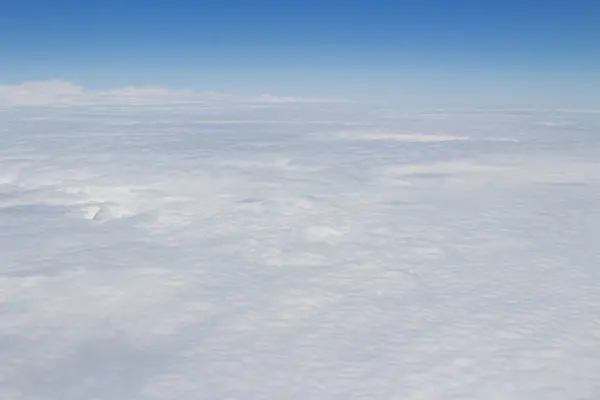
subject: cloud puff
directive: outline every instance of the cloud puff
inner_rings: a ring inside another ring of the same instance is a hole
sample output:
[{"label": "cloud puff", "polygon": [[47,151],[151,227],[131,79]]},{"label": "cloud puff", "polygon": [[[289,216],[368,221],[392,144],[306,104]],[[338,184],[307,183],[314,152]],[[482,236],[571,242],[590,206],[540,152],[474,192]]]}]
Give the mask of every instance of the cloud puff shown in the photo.
[{"label": "cloud puff", "polygon": [[291,97],[283,96],[278,96],[270,94],[263,94],[257,98],[256,101],[262,103],[276,103],[280,104],[293,103],[312,103],[333,102],[337,102],[341,100],[337,100],[314,98]]},{"label": "cloud puff", "polygon": [[156,86],[147,86],[141,87],[131,86],[107,90],[89,90],[71,82],[60,80],[49,80],[47,81],[34,81],[11,85],[0,85],[0,105],[18,106],[96,104],[144,104],[194,102],[227,98],[226,94],[215,92],[197,92],[190,90],[177,90]]}]

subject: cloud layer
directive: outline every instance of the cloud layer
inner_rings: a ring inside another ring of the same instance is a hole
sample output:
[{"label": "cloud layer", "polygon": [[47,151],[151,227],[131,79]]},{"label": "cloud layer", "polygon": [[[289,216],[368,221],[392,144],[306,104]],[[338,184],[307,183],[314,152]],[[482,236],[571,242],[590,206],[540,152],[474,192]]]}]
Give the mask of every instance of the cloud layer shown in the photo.
[{"label": "cloud layer", "polygon": [[[423,114],[390,111],[384,117],[368,107],[322,105],[307,107],[278,102],[276,107],[101,107],[17,107],[0,110],[0,398],[20,400],[308,399],[593,399],[600,390],[600,294],[596,238],[600,236],[600,138],[600,114],[447,112]],[[42,85],[47,98],[31,97],[41,86],[12,88],[23,104],[68,104],[134,98],[188,98],[186,93],[131,89],[100,95],[63,82]]]}]

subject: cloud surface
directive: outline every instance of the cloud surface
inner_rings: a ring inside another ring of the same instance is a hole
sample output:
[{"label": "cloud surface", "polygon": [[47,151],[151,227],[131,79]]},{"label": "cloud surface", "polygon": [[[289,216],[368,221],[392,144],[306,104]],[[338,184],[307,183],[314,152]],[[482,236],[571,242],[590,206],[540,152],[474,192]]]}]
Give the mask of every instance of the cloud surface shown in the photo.
[{"label": "cloud surface", "polygon": [[[252,398],[329,399],[336,398],[471,399],[592,398],[600,392],[600,339],[596,314],[600,316],[600,289],[596,283],[598,252],[593,239],[600,234],[598,114],[523,111],[418,113],[388,109],[383,117],[380,110],[355,105],[303,103],[272,108],[177,106],[171,108],[141,107],[17,107],[0,110],[0,255],[0,397],[10,399],[199,399]],[[2,94],[13,104],[77,104],[118,99],[186,99],[197,94],[150,89],[91,92],[64,82],[3,87]]]}]

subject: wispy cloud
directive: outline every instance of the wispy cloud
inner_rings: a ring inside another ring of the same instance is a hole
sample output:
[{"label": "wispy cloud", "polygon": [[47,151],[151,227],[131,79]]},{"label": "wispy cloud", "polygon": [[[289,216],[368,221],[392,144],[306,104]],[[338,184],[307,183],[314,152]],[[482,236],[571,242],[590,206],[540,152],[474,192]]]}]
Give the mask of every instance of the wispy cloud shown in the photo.
[{"label": "wispy cloud", "polygon": [[447,135],[439,134],[433,134],[411,133],[407,134],[399,133],[375,132],[341,132],[334,136],[334,138],[340,139],[362,141],[386,141],[409,142],[421,142],[425,143],[434,142],[461,141],[470,140],[470,138],[466,136]]}]

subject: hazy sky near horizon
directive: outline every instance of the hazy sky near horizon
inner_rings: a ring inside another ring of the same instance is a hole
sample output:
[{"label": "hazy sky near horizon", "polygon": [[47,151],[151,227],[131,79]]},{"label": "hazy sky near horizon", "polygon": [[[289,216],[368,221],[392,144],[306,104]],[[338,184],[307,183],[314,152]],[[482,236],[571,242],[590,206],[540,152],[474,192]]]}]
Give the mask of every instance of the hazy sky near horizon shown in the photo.
[{"label": "hazy sky near horizon", "polygon": [[313,96],[437,104],[558,104],[568,106],[597,106],[600,101],[600,4],[596,1],[469,1],[465,0],[381,1],[124,1],[22,0],[4,2],[0,10],[0,85],[36,80],[63,79],[94,89],[137,85],[162,85],[178,89],[213,90],[240,93],[272,93],[294,96]]}]

